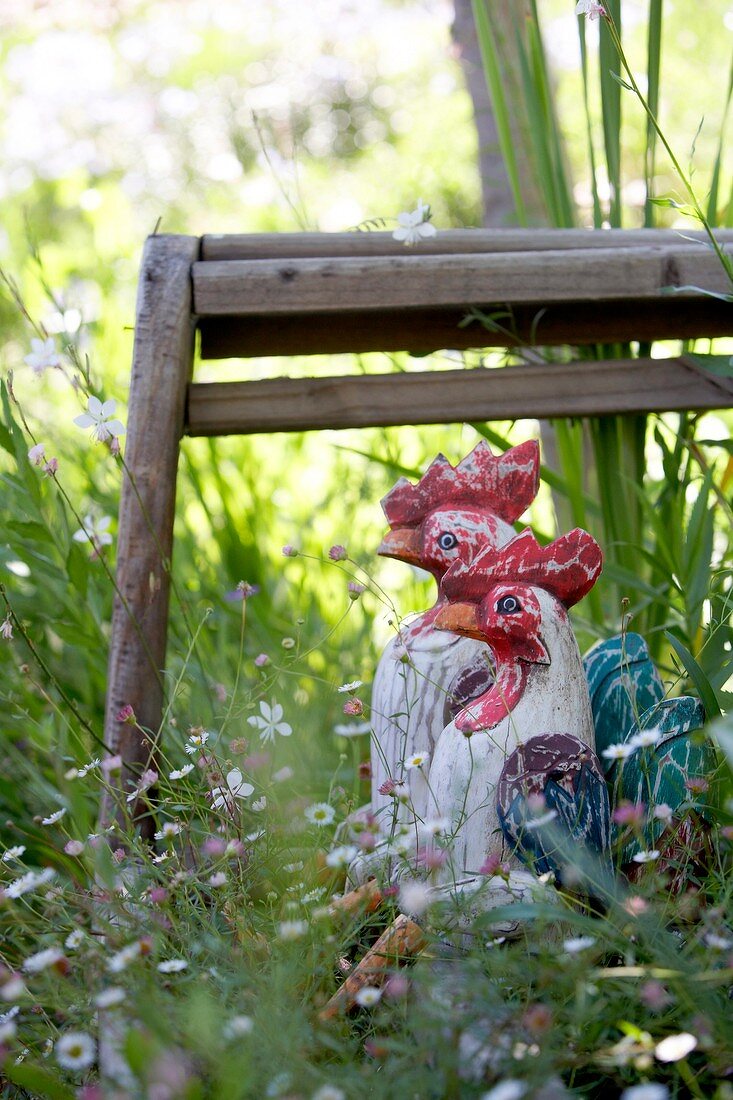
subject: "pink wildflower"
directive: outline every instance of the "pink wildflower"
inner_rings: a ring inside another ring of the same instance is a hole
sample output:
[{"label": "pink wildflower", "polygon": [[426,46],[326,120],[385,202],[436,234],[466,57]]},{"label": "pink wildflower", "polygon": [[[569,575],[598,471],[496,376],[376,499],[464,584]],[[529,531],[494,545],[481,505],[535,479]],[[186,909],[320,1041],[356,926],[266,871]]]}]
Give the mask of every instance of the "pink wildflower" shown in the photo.
[{"label": "pink wildflower", "polygon": [[341,561],[346,560],[348,556],[346,548],[343,545],[337,544],[331,547],[328,552],[329,558],[334,561]]},{"label": "pink wildflower", "polygon": [[445,864],[447,857],[447,853],[443,850],[439,848],[422,848],[417,855],[417,862],[429,870],[435,870],[440,868]]},{"label": "pink wildflower", "polygon": [[52,477],[57,473],[59,465],[57,457],[53,457],[44,464],[43,469],[44,473]]},{"label": "pink wildflower", "polygon": [[120,709],[115,716],[117,722],[124,723],[132,725],[136,725],[136,717],[133,709],[131,705],[127,704]]},{"label": "pink wildflower", "polygon": [[100,767],[103,773],[108,777],[112,774],[120,773],[122,769],[122,759],[119,753],[104,759],[101,763]]},{"label": "pink wildflower", "polygon": [[37,466],[39,466],[43,464],[45,460],[45,446],[41,443],[36,444],[28,450],[28,457],[31,463]]},{"label": "pink wildflower", "polygon": [[214,857],[218,857],[224,854],[227,846],[226,841],[220,837],[209,836],[203,843],[201,848],[203,855]]},{"label": "pink wildflower", "polygon": [[639,998],[644,1006],[654,1012],[660,1012],[664,1009],[671,1003],[672,999],[665,987],[661,982],[655,980],[651,980],[643,983],[639,991]]},{"label": "pink wildflower", "polygon": [[286,544],[282,549],[282,554],[286,557],[294,557],[298,555],[298,550],[290,544]]},{"label": "pink wildflower", "polygon": [[697,795],[705,793],[709,787],[708,781],[702,777],[692,777],[685,781],[684,785],[692,794]]},{"label": "pink wildflower", "polygon": [[349,582],[347,586],[348,595],[350,600],[354,601],[358,600],[360,596],[365,590],[365,586],[354,582]]},{"label": "pink wildflower", "polygon": [[269,664],[270,660],[269,656],[265,653],[260,653],[254,660],[255,667],[260,668],[266,667]]},{"label": "pink wildflower", "polygon": [[487,858],[479,869],[479,873],[488,876],[498,876],[507,879],[511,870],[508,863],[502,863],[501,858],[496,852],[487,857]]},{"label": "pink wildflower", "polygon": [[0,625],[0,636],[6,640],[11,640],[13,637],[13,627],[11,618],[9,612],[3,621]]},{"label": "pink wildflower", "polygon": [[360,834],[358,838],[358,843],[360,848],[365,851],[372,851],[376,845],[376,838],[374,834],[368,831]]},{"label": "pink wildflower", "polygon": [[343,714],[350,716],[359,716],[363,714],[364,708],[362,701],[357,698],[350,698],[343,706]]},{"label": "pink wildflower", "polygon": [[619,825],[625,825],[638,826],[644,823],[646,816],[646,806],[642,803],[635,804],[627,800],[622,800],[613,812],[613,821]]},{"label": "pink wildflower", "polygon": [[150,891],[150,899],[153,904],[162,904],[168,899],[168,891],[163,887],[153,887]]},{"label": "pink wildflower", "polygon": [[371,762],[367,760],[359,763],[358,768],[358,776],[360,780],[367,780],[371,778],[372,774]]},{"label": "pink wildflower", "polygon": [[75,839],[71,839],[65,844],[64,849],[65,853],[71,856],[79,856],[84,850],[84,844],[80,841]]}]

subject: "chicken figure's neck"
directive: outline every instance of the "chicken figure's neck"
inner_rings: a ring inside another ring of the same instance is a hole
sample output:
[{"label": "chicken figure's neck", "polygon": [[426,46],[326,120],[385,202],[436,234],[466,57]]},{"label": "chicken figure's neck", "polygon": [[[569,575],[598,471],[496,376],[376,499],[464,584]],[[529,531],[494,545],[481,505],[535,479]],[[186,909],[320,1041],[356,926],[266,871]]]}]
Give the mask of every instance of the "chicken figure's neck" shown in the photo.
[{"label": "chicken figure's neck", "polygon": [[[410,645],[418,642],[434,632],[434,622],[440,610],[447,604],[447,600],[439,594],[433,607],[432,607],[412,620],[408,625],[401,630],[400,634],[402,642],[409,651]],[[447,645],[458,637],[441,631]]]},{"label": "chicken figure's neck", "polygon": [[496,663],[495,682],[488,692],[474,700],[458,714],[455,720],[456,726],[461,732],[470,733],[493,729],[512,712],[523,696],[533,666],[528,662],[494,650]]}]

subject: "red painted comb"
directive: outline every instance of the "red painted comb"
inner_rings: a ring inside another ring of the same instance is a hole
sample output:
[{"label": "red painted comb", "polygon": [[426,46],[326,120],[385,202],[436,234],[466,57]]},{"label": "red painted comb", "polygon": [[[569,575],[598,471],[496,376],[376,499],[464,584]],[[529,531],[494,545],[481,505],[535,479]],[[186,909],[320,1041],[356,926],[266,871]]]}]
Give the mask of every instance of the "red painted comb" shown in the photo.
[{"label": "red painted comb", "polygon": [[472,562],[466,563],[456,560],[443,578],[441,590],[448,599],[453,601],[480,600],[495,583],[514,582],[535,585],[552,593],[567,607],[574,605],[590,591],[602,570],[602,553],[600,547],[590,534],[582,529],[577,528],[546,546],[540,546],[529,528],[499,549],[490,546],[482,550]]},{"label": "red painted comb", "polygon": [[430,511],[442,506],[465,504],[490,511],[508,523],[513,523],[529,505],[536,495],[539,481],[539,444],[535,441],[527,441],[496,457],[483,439],[455,468],[442,453],[436,457],[416,485],[402,477],[380,503],[390,528],[417,526]]}]

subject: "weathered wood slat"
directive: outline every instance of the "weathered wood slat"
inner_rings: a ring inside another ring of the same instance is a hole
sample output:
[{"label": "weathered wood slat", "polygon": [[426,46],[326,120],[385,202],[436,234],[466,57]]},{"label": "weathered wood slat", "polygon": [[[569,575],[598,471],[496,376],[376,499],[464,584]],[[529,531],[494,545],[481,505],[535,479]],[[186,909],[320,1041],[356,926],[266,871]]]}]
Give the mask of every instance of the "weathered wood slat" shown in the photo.
[{"label": "weathered wood slat", "polygon": [[[710,297],[679,298],[675,296],[654,300],[621,299],[611,302],[545,304],[535,303],[513,307],[512,318],[502,317],[503,334],[493,335],[477,321],[465,325],[466,309],[408,309],[360,312],[345,310],[337,315],[322,313],[203,318],[199,323],[201,359],[348,353],[407,351],[421,355],[444,348],[461,349],[519,344],[550,346],[569,344],[579,346],[597,343],[724,336],[733,334],[733,309],[730,304]],[[510,327],[517,339],[505,333]]]},{"label": "weathered wood slat", "polygon": [[[422,242],[416,250],[420,255],[547,250],[649,246],[694,247],[694,242],[706,242],[705,232],[666,230],[519,229],[491,229],[441,230],[434,239]],[[405,245],[394,240],[390,232],[352,232],[341,233],[225,234],[209,234],[202,238],[201,259],[205,261],[255,259],[404,255],[406,251]],[[729,243],[733,242],[733,230],[717,230],[718,240]]]},{"label": "weathered wood slat", "polygon": [[582,416],[730,407],[733,403],[733,382],[704,375],[683,357],[671,359],[632,359],[505,367],[493,369],[457,370],[324,378],[278,379],[252,382],[197,384],[189,386],[186,431],[190,436],[205,436],[469,421]]},{"label": "weathered wood slat", "polygon": [[[117,595],[113,610],[109,659],[104,741],[112,753],[121,753],[124,765],[122,782],[139,775],[154,759],[154,749],[143,736],[140,727],[156,732],[161,721],[170,581],[167,567],[171,557],[179,442],[183,431],[186,388],[192,369],[194,325],[192,317],[190,271],[199,251],[199,238],[161,235],[147,238],[139,281],[125,457],[127,469],[122,483],[117,552],[117,584],[125,603]],[[128,703],[134,710],[138,726],[116,721],[117,712]],[[140,827],[150,836],[154,827],[152,819],[144,819]],[[114,810],[109,799],[103,800],[102,819]]]},{"label": "weathered wood slat", "polygon": [[[673,287],[701,287],[720,294],[731,290],[726,275],[714,254],[703,246],[682,248],[656,247],[435,256],[421,255],[345,258],[199,262],[193,264],[194,312],[201,316],[267,314],[278,315],[294,312],[341,312],[347,303],[350,310],[443,307],[492,302],[519,304],[531,302],[596,301],[624,298],[659,299]],[[680,290],[676,297],[696,296],[698,291]]]}]

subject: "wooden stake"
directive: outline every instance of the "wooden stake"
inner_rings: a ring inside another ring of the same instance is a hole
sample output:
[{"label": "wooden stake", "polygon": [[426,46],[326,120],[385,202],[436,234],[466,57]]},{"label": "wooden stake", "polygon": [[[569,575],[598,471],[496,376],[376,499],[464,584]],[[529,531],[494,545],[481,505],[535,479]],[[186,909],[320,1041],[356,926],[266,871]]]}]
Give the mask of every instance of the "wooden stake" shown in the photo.
[{"label": "wooden stake", "polygon": [[402,913],[387,929],[321,1011],[318,1017],[326,1023],[355,1007],[357,993],[366,986],[381,986],[387,978],[389,969],[419,954],[427,943],[427,938],[419,925]]}]

